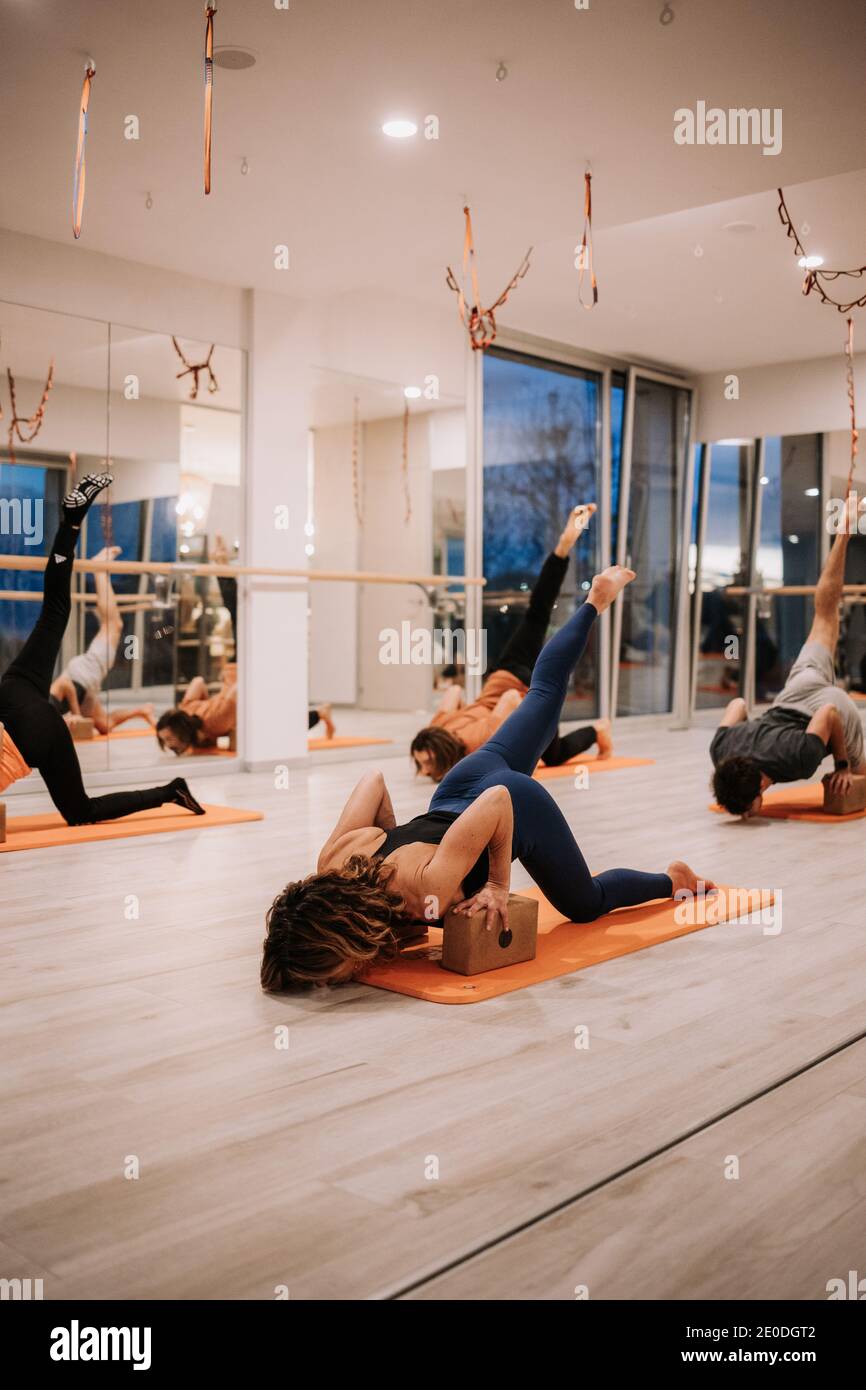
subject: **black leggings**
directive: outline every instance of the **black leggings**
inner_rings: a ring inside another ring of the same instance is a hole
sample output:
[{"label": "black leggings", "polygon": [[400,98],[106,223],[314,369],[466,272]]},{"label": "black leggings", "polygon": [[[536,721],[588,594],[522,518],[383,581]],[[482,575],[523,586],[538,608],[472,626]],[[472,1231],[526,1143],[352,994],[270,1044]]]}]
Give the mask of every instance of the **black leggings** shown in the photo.
[{"label": "black leggings", "polygon": [[70,592],[74,553],[79,532],[62,522],[49,552],[44,578],[44,595],[40,615],[26,643],[0,681],[0,719],[26,762],[40,771],[52,800],[68,825],[88,824],[122,817],[137,811],[155,808],[173,800],[173,791],[168,787],[119,792],[92,798],[86,794],[79,763],[69,728],[49,697],[55,664],[71,610]]},{"label": "black leggings", "polygon": [[[569,560],[551,553],[545,561],[531,593],[527,612],[508,641],[495,670],[506,670],[528,686],[537,660],[544,646],[553,610],[569,565]],[[562,736],[556,734],[541,756],[541,761],[548,766],[559,766],[589,749],[596,740],[595,729],[590,726]]]}]

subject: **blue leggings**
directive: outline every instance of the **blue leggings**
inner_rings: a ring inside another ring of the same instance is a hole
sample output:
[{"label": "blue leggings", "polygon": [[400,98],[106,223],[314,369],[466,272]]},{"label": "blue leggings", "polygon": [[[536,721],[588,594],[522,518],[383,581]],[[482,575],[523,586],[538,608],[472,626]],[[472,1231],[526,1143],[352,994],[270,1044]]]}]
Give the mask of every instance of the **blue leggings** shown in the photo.
[{"label": "blue leggings", "polygon": [[571,921],[587,923],[614,909],[672,896],[673,888],[670,876],[619,868],[592,876],[564,816],[544,786],[531,777],[537,762],[556,733],[571,674],[581,655],[598,611],[586,601],[545,646],[535,666],[528,695],[494,735],[480,749],[458,762],[441,782],[430,803],[429,810],[462,812],[490,786],[504,785],[511,795],[514,818],[512,858],[519,860],[554,907]]}]

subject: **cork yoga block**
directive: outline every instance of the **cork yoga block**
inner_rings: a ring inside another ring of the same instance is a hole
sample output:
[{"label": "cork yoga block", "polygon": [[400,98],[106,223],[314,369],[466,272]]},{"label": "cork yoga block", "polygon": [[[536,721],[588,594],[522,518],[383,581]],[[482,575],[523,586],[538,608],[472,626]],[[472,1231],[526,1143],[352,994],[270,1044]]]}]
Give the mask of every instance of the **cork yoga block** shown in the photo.
[{"label": "cork yoga block", "polygon": [[73,741],[85,741],[92,740],[94,736],[94,720],[80,716],[69,720],[68,724]]},{"label": "cork yoga block", "polygon": [[861,811],[866,808],[866,775],[857,775],[852,778],[852,784],[847,793],[843,795],[835,795],[831,793],[828,778],[823,781],[824,796],[823,809],[826,814],[845,815]]},{"label": "cork yoga block", "polygon": [[538,901],[511,894],[509,898],[509,926],[507,932],[488,931],[486,925],[486,911],[478,911],[466,916],[449,912],[444,919],[441,966],[445,969],[465,975],[474,975],[535,959],[537,947]]}]

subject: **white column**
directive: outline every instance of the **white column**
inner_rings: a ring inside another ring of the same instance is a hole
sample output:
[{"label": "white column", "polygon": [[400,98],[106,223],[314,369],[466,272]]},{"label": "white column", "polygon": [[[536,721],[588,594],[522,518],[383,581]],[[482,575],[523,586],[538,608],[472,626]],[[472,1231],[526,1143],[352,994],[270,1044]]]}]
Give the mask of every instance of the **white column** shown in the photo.
[{"label": "white column", "polygon": [[[308,338],[304,331],[301,311],[289,297],[252,289],[246,292],[248,359],[245,510],[243,564],[306,569],[304,524],[307,512],[307,435],[309,399]],[[243,753],[246,765],[257,771],[307,758],[308,596],[306,580],[251,578],[246,583],[242,614],[242,699]],[[288,508],[288,529],[278,526],[282,508]]]}]

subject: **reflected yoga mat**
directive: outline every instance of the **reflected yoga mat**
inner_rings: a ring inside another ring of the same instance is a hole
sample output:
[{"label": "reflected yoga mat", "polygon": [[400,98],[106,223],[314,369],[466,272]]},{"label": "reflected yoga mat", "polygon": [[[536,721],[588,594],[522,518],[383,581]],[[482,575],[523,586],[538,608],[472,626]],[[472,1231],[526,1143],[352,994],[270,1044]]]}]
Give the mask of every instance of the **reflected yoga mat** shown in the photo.
[{"label": "reflected yoga mat", "polygon": [[654,765],[655,759],[632,758],[612,756],[604,758],[585,754],[559,766],[549,767],[539,764],[533,775],[537,780],[548,780],[571,776],[577,768],[586,767],[591,773]]},{"label": "reflected yoga mat", "polygon": [[154,810],[139,812],[122,819],[81,826],[68,826],[58,813],[7,818],[5,842],[0,843],[0,853],[143,836],[169,832],[205,829],[263,820],[264,813],[225,806],[205,805],[205,816],[195,816],[181,807],[171,804]]},{"label": "reflected yoga mat", "polygon": [[[832,814],[823,811],[824,786],[820,783],[811,783],[801,786],[795,786],[768,791],[763,796],[760,818],[789,819],[833,824],[857,820],[866,817],[866,809],[846,814]],[[730,815],[725,809],[716,803],[711,803],[709,809],[719,814]]]},{"label": "reflected yoga mat", "polygon": [[120,739],[143,738],[148,737],[155,739],[155,730],[147,726],[137,726],[132,728],[120,727],[107,734],[94,733],[92,740],[84,740],[84,742],[97,742],[112,741]]},{"label": "reflected yoga mat", "polygon": [[592,924],[571,924],[548,903],[537,887],[520,888],[520,895],[539,900],[538,946],[536,958],[469,978],[443,970],[440,965],[442,929],[431,928],[426,942],[405,950],[395,961],[375,966],[359,978],[362,983],[436,1003],[449,1004],[471,1004],[567,974],[712,926],[771,908],[774,893],[763,889],[742,889],[720,886],[718,895],[681,904],[668,898],[609,913]]},{"label": "reflected yoga mat", "polygon": [[323,749],[334,749],[378,745],[391,744],[393,740],[386,738],[333,736],[333,738],[308,738],[308,751]]}]

